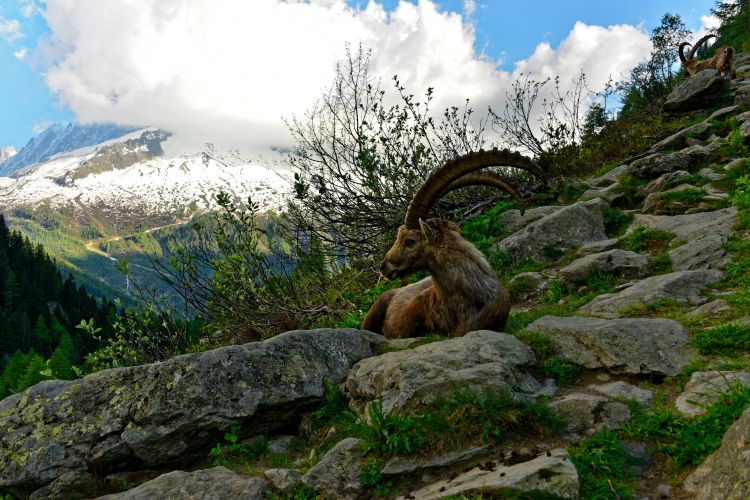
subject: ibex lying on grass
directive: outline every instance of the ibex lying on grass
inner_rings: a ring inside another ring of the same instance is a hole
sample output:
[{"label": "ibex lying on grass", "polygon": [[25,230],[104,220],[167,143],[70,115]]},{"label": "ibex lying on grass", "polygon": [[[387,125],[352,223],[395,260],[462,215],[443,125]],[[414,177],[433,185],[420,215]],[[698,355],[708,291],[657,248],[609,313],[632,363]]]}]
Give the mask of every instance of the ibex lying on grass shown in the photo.
[{"label": "ibex lying on grass", "polygon": [[435,219],[424,220],[433,204],[442,196],[455,189],[475,185],[492,186],[506,191],[514,197],[523,211],[524,201],[515,188],[500,176],[491,172],[475,172],[490,166],[508,166],[522,169],[544,179],[544,174],[535,163],[517,153],[495,150],[467,154],[449,161],[428,178],[413,197],[395,241],[379,268],[386,278],[404,277],[421,270],[427,270],[431,276],[416,283],[385,292],[370,309],[363,323],[363,329],[385,334],[388,338],[404,338],[432,332],[445,335],[461,336],[472,330],[485,329],[500,331],[504,328],[510,309],[509,295],[499,282],[495,273],[480,251],[461,236],[459,226],[452,222]]},{"label": "ibex lying on grass", "polygon": [[691,45],[687,42],[680,43],[678,51],[680,59],[683,65],[684,72],[686,76],[691,76],[701,71],[708,69],[716,69],[722,77],[729,75],[731,79],[736,79],[735,49],[730,46],[723,46],[717,49],[715,53],[711,58],[704,60],[697,60],[693,59],[695,54],[702,44],[712,37],[717,37],[710,34],[700,38],[691,49],[687,57],[683,54],[686,46]]}]

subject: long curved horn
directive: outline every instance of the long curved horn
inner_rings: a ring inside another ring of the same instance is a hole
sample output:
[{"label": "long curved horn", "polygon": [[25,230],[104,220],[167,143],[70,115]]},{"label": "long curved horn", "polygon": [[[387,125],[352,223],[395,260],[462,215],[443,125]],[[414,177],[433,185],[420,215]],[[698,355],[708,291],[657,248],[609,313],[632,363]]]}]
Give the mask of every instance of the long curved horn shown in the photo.
[{"label": "long curved horn", "polygon": [[544,173],[539,166],[530,159],[517,152],[512,152],[508,150],[500,150],[496,148],[490,151],[481,150],[477,152],[473,152],[450,160],[437,170],[431,174],[414,195],[406,213],[404,224],[408,229],[419,229],[419,218],[425,218],[428,212],[435,202],[450,184],[466,174],[491,166],[507,166],[525,170],[546,181]]},{"label": "long curved horn", "polygon": [[475,186],[484,186],[493,187],[504,191],[510,194],[516,201],[522,216],[525,210],[525,200],[514,186],[501,176],[493,172],[474,172],[465,175],[449,184],[443,192],[441,192],[437,199],[441,198],[452,191],[466,187]]},{"label": "long curved horn", "polygon": [[688,42],[683,42],[679,44],[678,52],[680,61],[684,64],[688,61],[686,57],[685,58],[684,50],[686,46],[693,46]]},{"label": "long curved horn", "polygon": [[694,58],[695,54],[703,43],[704,43],[710,38],[717,38],[717,35],[713,34],[708,34],[698,40],[693,46],[690,51],[688,55],[688,60],[692,60]]}]

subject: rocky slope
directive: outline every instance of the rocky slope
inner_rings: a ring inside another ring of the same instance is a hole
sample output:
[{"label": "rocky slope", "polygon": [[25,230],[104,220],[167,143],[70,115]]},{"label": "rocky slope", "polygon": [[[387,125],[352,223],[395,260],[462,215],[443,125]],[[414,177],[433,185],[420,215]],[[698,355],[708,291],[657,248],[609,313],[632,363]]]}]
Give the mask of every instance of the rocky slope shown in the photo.
[{"label": "rocky slope", "polygon": [[[698,122],[600,177],[586,180],[576,203],[502,214],[503,223],[515,231],[495,245],[511,264],[503,270],[516,303],[505,333],[481,331],[460,338],[392,341],[362,330],[297,330],[263,342],[186,355],[162,363],[97,373],[73,382],[46,382],[0,402],[0,491],[35,498],[155,498],[178,491],[186,498],[358,498],[507,498],[509,490],[520,490],[512,498],[748,498],[750,442],[750,341],[747,241],[750,184],[740,187],[749,173],[750,78],[731,83],[730,104],[722,82],[677,89],[687,110],[699,99]],[[524,256],[537,256],[532,272]],[[741,66],[740,76],[750,77],[750,66]],[[710,72],[697,78],[719,78]]]}]

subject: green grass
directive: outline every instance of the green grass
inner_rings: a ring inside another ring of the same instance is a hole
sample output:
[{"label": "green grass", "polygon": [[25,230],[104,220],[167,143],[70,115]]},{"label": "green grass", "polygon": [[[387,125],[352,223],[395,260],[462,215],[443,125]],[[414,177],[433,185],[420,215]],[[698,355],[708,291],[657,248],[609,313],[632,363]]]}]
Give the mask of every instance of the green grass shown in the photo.
[{"label": "green grass", "polygon": [[641,226],[636,228],[632,231],[619,239],[618,244],[619,248],[636,252],[661,253],[668,249],[669,242],[674,236],[673,234],[665,231],[645,228]]},{"label": "green grass", "polygon": [[606,234],[610,237],[622,236],[633,219],[633,215],[622,212],[620,209],[613,207],[609,207],[604,211],[603,220]]},{"label": "green grass", "polygon": [[500,215],[504,212],[516,208],[515,202],[506,201],[502,201],[483,213],[470,218],[464,221],[461,227],[462,236],[466,239],[474,244],[483,253],[487,254],[494,243],[510,233],[503,225]]},{"label": "green grass", "polygon": [[645,411],[636,405],[631,405],[631,420],[623,426],[620,432],[626,436],[655,441],[658,450],[673,458],[675,467],[680,468],[701,463],[705,457],[718,448],[725,431],[742,413],[750,404],[750,388],[737,384],[730,384],[728,391],[721,395],[715,403],[706,407],[704,415],[691,419],[683,416],[665,403]]},{"label": "green grass", "polygon": [[421,414],[396,414],[384,412],[379,402],[375,401],[368,406],[367,418],[349,407],[339,389],[328,384],[326,401],[311,417],[315,428],[334,426],[343,434],[361,439],[365,455],[382,458],[398,455],[413,455],[419,453],[436,453],[457,449],[470,444],[497,442],[505,439],[507,435],[522,431],[531,436],[548,436],[559,432],[563,425],[562,420],[544,404],[520,402],[503,393],[466,387],[457,387],[424,406]]},{"label": "green grass", "polygon": [[729,354],[738,351],[750,351],[750,325],[743,325],[730,323],[711,328],[703,329],[693,333],[692,344],[703,354]]},{"label": "green grass", "polygon": [[620,443],[619,436],[610,430],[604,430],[587,439],[577,446],[567,449],[570,457],[578,472],[580,487],[580,498],[590,500],[600,500],[618,498],[630,498],[635,488],[635,482],[629,471],[629,467],[640,464],[639,460],[625,452]]}]

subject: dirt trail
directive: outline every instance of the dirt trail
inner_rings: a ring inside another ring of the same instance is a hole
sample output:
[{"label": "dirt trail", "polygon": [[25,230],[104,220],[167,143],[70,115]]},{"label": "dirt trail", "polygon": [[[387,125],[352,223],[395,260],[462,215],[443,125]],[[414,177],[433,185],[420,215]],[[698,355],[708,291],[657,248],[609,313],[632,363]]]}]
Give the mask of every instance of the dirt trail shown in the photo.
[{"label": "dirt trail", "polygon": [[[186,223],[186,219],[178,222],[152,228],[132,234],[100,238],[90,240],[84,244],[85,248],[89,251],[107,258],[113,261],[117,261],[117,259],[108,253],[100,249],[99,245],[110,242],[117,241],[135,236],[141,233],[151,233],[161,229],[182,225]],[[153,272],[155,270],[136,264],[130,264],[130,265]]]}]

